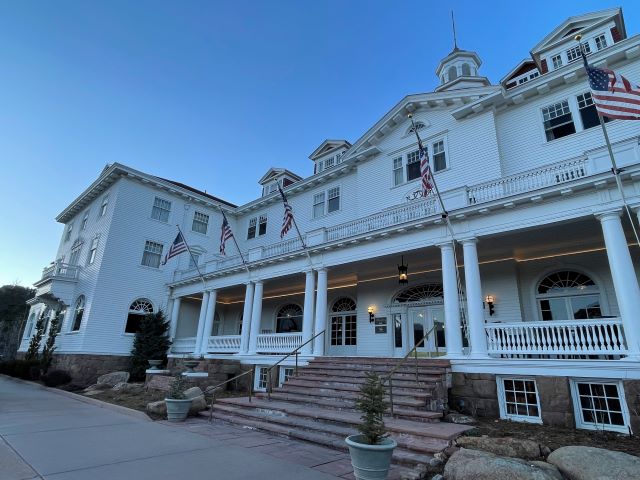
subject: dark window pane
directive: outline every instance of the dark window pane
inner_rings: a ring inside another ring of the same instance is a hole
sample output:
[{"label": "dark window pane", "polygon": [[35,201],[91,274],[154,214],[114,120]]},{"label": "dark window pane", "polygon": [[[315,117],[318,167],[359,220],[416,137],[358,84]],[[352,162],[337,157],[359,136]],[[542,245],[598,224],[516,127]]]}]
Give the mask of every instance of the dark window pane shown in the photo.
[{"label": "dark window pane", "polygon": [[624,425],[624,419],[622,413],[612,412],[610,415],[610,423],[614,425]]},{"label": "dark window pane", "polygon": [[418,162],[415,162],[407,164],[407,181],[409,181],[420,177],[420,163]]},{"label": "dark window pane", "polygon": [[605,385],[605,388],[606,396],[611,397],[619,397],[616,385]]},{"label": "dark window pane", "polygon": [[395,315],[394,320],[394,339],[395,347],[398,348],[402,348],[403,344],[402,339],[402,330],[401,315]]},{"label": "dark window pane", "polygon": [[529,415],[532,416],[539,416],[538,408],[535,404],[531,406],[529,406]]},{"label": "dark window pane", "polygon": [[145,315],[136,314],[134,313],[130,313],[127,318],[127,321],[125,329],[125,333],[136,333],[139,331],[141,322]]}]

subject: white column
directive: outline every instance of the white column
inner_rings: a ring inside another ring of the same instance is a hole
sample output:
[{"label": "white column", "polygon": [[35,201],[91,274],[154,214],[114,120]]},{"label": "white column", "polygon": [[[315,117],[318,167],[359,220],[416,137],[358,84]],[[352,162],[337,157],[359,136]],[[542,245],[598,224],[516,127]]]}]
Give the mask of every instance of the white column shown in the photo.
[{"label": "white column", "polygon": [[256,281],[254,288],[254,293],[252,305],[251,324],[249,341],[248,354],[256,354],[257,350],[257,344],[258,336],[260,332],[262,316],[263,281]]},{"label": "white column", "polygon": [[198,323],[194,353],[199,353],[201,349],[202,342],[204,330],[204,326],[206,319],[206,314],[208,303],[209,296],[209,292],[205,291],[203,294],[201,306]]},{"label": "white column", "polygon": [[630,357],[640,358],[640,324],[638,317],[640,310],[640,290],[637,278],[620,218],[620,211],[603,213],[598,216],[602,227],[607,255],[619,310],[621,316]]},{"label": "white column", "polygon": [[201,354],[207,353],[208,347],[208,342],[211,335],[215,314],[215,310],[217,298],[217,290],[210,290],[209,293],[209,297],[207,307],[203,334],[199,352]]},{"label": "white column", "polygon": [[252,310],[254,291],[254,284],[250,282],[246,284],[246,288],[243,310],[242,326],[241,333],[240,354],[246,354],[248,350],[251,325]]},{"label": "white column", "polygon": [[[315,324],[314,335],[317,335],[324,330],[325,330],[327,321],[327,286],[328,278],[326,269],[322,268],[318,270],[316,306],[315,315]],[[313,355],[320,356],[324,355],[325,343],[326,334],[315,337],[313,344]]]},{"label": "white column", "polygon": [[[302,342],[304,343],[312,338],[314,313],[315,276],[315,272],[312,270],[305,271],[305,291],[303,317],[302,334]],[[310,355],[312,352],[312,341],[301,349],[301,353],[305,355]]]},{"label": "white column", "polygon": [[445,332],[445,337],[447,357],[453,358],[461,356],[462,352],[462,336],[460,318],[460,306],[457,277],[456,273],[457,267],[455,262],[454,249],[453,243],[440,244],[441,254],[442,272],[444,296]]},{"label": "white column", "polygon": [[170,339],[172,340],[175,338],[179,319],[179,313],[181,305],[181,297],[175,297],[173,301],[171,313],[170,328]]},{"label": "white column", "polygon": [[487,358],[487,348],[486,335],[484,325],[483,300],[476,243],[478,241],[474,238],[461,241],[463,245],[465,280],[467,301],[468,321],[468,326],[470,341],[471,353],[471,357],[478,358]]}]

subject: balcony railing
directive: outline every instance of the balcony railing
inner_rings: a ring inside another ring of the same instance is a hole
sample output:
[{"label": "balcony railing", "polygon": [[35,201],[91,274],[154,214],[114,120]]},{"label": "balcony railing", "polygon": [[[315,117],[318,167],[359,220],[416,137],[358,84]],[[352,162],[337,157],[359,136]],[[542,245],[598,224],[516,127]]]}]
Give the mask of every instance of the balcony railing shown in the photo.
[{"label": "balcony railing", "polygon": [[257,351],[260,353],[287,353],[292,351],[299,347],[303,342],[302,337],[302,333],[298,332],[296,333],[285,333],[263,334],[258,335],[257,340]]},{"label": "balcony railing", "polygon": [[80,267],[76,265],[72,265],[60,262],[56,262],[44,268],[42,274],[41,281],[52,278],[61,278],[69,280],[73,280],[77,279]]},{"label": "balcony railing", "polygon": [[174,339],[172,344],[171,351],[174,353],[193,353],[195,349],[196,343],[196,337],[187,337],[183,338],[178,338]]},{"label": "balcony railing", "polygon": [[241,335],[226,335],[224,336],[210,336],[208,340],[207,347],[207,352],[216,353],[236,353],[240,351]]},{"label": "balcony railing", "polygon": [[468,201],[470,205],[491,201],[510,196],[564,183],[582,178],[587,176],[587,159],[575,159],[568,161],[532,170],[468,188]]},{"label": "balcony railing", "polygon": [[488,353],[493,356],[503,357],[540,358],[557,357],[582,358],[592,356],[624,356],[628,352],[621,319],[607,319],[531,322],[525,322],[509,324],[486,324],[485,328],[487,335]]},{"label": "balcony railing", "polygon": [[289,240],[262,247],[262,258],[267,258],[275,256],[283,255],[289,253],[302,249],[302,244],[299,238],[294,238]]}]

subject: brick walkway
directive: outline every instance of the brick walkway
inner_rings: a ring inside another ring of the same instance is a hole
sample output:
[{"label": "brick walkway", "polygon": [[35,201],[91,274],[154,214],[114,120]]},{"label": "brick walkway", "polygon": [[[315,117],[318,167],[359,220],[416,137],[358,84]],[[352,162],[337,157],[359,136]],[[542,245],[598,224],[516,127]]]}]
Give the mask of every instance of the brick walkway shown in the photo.
[{"label": "brick walkway", "polygon": [[[251,428],[235,426],[219,420],[215,420],[211,423],[203,419],[190,418],[186,422],[178,424],[171,423],[172,427],[180,426],[195,433],[218,440],[222,440],[226,444],[245,448],[249,450],[272,456],[284,461],[303,466],[344,479],[355,479],[350,459],[349,454],[299,441],[297,441],[258,431]],[[392,467],[387,480],[400,480],[402,472],[407,471],[398,467]]]}]

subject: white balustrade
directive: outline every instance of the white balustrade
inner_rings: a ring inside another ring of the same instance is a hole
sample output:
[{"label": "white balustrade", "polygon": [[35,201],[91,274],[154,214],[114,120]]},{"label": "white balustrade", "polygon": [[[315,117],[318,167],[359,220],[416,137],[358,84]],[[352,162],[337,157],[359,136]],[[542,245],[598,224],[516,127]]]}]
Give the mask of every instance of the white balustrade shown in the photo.
[{"label": "white balustrade", "polygon": [[43,273],[41,279],[44,280],[50,278],[61,278],[73,280],[73,279],[77,279],[80,267],[78,266],[60,262],[56,262],[53,264],[48,266],[43,269]]},{"label": "white balustrade", "polygon": [[302,338],[302,332],[297,332],[294,333],[259,334],[257,338],[257,352],[262,353],[288,353],[296,349],[303,343]]},{"label": "white balustrade", "polygon": [[267,258],[271,257],[285,254],[302,249],[302,244],[300,238],[296,237],[285,241],[270,245],[262,247],[262,258]]},{"label": "white balustrade", "polygon": [[587,168],[587,159],[581,158],[532,170],[468,188],[468,194],[469,204],[473,205],[521,193],[529,192],[546,187],[552,186],[579,179],[588,175]]},{"label": "white balustrade", "polygon": [[223,336],[210,336],[208,340],[207,347],[207,352],[216,353],[224,352],[229,353],[236,353],[240,351],[241,335],[225,335]]},{"label": "white balustrade", "polygon": [[523,357],[538,356],[542,358],[557,356],[579,357],[597,355],[608,355],[621,356],[628,353],[621,318],[609,319],[576,320],[560,321],[526,322],[507,324],[498,323],[485,325],[487,337],[488,353],[493,356],[514,357],[525,356]]},{"label": "white balustrade", "polygon": [[435,199],[428,199],[410,203],[397,207],[359,219],[332,227],[327,228],[327,241],[331,241],[338,240],[358,235],[363,234],[427,217],[437,213],[437,209]]},{"label": "white balustrade", "polygon": [[178,338],[174,339],[172,345],[171,349],[172,353],[192,353],[195,351],[196,341],[196,337],[186,337],[182,338]]}]

